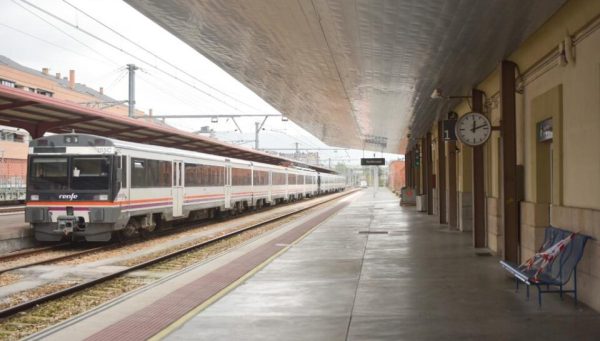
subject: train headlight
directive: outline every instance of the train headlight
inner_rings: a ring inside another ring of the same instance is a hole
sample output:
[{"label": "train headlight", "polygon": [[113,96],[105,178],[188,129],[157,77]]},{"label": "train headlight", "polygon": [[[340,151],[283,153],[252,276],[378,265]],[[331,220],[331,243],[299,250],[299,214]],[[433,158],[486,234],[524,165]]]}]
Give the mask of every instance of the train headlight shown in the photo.
[{"label": "train headlight", "polygon": [[30,200],[34,201],[38,201],[39,199],[39,195],[31,195],[30,198]]},{"label": "train headlight", "polygon": [[94,196],[94,200],[97,200],[104,201],[108,200],[108,195],[106,194],[99,194],[101,195],[96,195]]}]

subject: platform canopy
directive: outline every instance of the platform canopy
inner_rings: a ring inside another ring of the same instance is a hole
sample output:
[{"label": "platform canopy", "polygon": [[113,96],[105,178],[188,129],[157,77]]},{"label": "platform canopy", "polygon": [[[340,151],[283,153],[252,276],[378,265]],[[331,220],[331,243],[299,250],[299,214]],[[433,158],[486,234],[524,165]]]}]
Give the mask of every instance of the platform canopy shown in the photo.
[{"label": "platform canopy", "polygon": [[565,0],[276,0],[201,0],[189,1],[167,0],[124,0],[132,6],[210,59],[288,117],[330,145],[350,148],[404,152],[409,132],[414,138],[427,131],[436,118],[450,108],[451,101],[430,99],[433,89],[440,88],[447,95],[462,95],[470,93],[470,88],[482,80],[563,4]]},{"label": "platform canopy", "polygon": [[334,173],[326,168],[304,164],[288,159],[227,143],[214,139],[182,131],[169,126],[151,121],[149,117],[137,118],[126,117],[108,113],[98,109],[88,108],[75,103],[55,99],[23,90],[0,85],[0,125],[25,129],[35,138],[43,136],[47,132],[56,133],[75,132],[86,133],[128,141],[177,148],[258,162],[287,166],[293,165],[307,168],[311,168],[321,172]]}]

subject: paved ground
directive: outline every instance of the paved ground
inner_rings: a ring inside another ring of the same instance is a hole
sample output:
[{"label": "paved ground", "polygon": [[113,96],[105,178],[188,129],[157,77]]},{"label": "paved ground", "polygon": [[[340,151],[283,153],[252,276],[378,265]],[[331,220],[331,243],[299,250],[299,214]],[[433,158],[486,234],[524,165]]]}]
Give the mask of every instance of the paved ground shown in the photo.
[{"label": "paved ground", "polygon": [[[477,256],[471,246],[471,235],[447,230],[444,226],[436,224],[436,218],[415,212],[413,208],[400,208],[396,196],[381,188],[378,192],[368,191],[346,208],[323,224],[308,237],[271,263],[246,282],[184,324],[166,338],[170,340],[437,340],[466,340],[561,339],[600,340],[600,314],[584,307],[574,308],[571,300],[560,301],[556,295],[545,296],[543,309],[538,309],[535,298],[526,302],[523,290],[516,295],[513,281],[509,280],[500,267],[497,258]],[[364,231],[388,231],[390,234],[363,234]]]},{"label": "paved ground", "polygon": [[24,220],[24,212],[11,212],[9,213],[0,213],[0,254],[32,246],[33,244],[32,234],[28,224]]}]

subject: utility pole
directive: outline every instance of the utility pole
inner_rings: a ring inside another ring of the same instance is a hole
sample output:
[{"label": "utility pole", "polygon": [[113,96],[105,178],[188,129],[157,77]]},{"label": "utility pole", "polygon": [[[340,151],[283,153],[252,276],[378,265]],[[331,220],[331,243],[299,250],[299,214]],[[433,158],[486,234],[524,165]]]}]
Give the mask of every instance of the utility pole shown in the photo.
[{"label": "utility pole", "polygon": [[258,150],[259,148],[259,130],[260,132],[259,124],[260,124],[259,122],[255,122],[255,150]]},{"label": "utility pole", "polygon": [[255,150],[259,150],[259,133],[260,131],[263,127],[266,121],[269,116],[265,115],[264,119],[263,119],[262,123],[256,122],[255,123]]},{"label": "utility pole", "polygon": [[138,68],[133,64],[127,64],[127,68],[129,73],[129,89],[128,108],[129,106],[128,115],[130,117],[134,117],[135,111],[135,72]]}]

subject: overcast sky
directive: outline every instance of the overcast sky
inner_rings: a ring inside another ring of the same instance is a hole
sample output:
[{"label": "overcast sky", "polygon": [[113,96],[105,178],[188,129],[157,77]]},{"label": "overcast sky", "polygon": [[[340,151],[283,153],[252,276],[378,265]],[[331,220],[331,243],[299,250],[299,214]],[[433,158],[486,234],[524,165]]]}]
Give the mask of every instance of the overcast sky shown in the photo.
[{"label": "overcast sky", "polygon": [[[238,114],[281,114],[236,80],[193,49],[120,0],[25,0],[67,21],[65,23],[38,10],[21,0],[0,0],[0,54],[12,59],[20,64],[39,70],[47,66],[52,74],[59,72],[67,76],[70,69],[76,70],[76,81],[93,88],[104,87],[106,94],[116,99],[123,100],[127,98],[127,80],[125,65],[132,63],[141,68],[136,75],[136,108],[146,111],[151,107],[156,115],[187,115],[200,114],[215,115]],[[260,148],[293,148],[298,141],[300,148],[328,148],[325,144],[292,122],[271,117],[266,121]],[[246,141],[245,146],[252,146],[255,118],[242,118],[237,120],[245,135],[235,132],[236,126],[231,120],[221,119],[216,124],[207,119],[168,119],[168,123],[183,130],[195,131],[206,125],[219,132],[218,136],[237,141]],[[364,151],[350,151],[321,151],[321,158],[357,164]],[[191,75],[186,75],[122,38],[79,12],[68,4],[77,7],[136,43]],[[85,34],[82,29],[116,46],[120,51]],[[386,159],[395,160],[400,156],[393,154],[385,154]],[[366,152],[365,156],[373,156],[373,152]],[[71,27],[69,23],[80,28]]]}]

